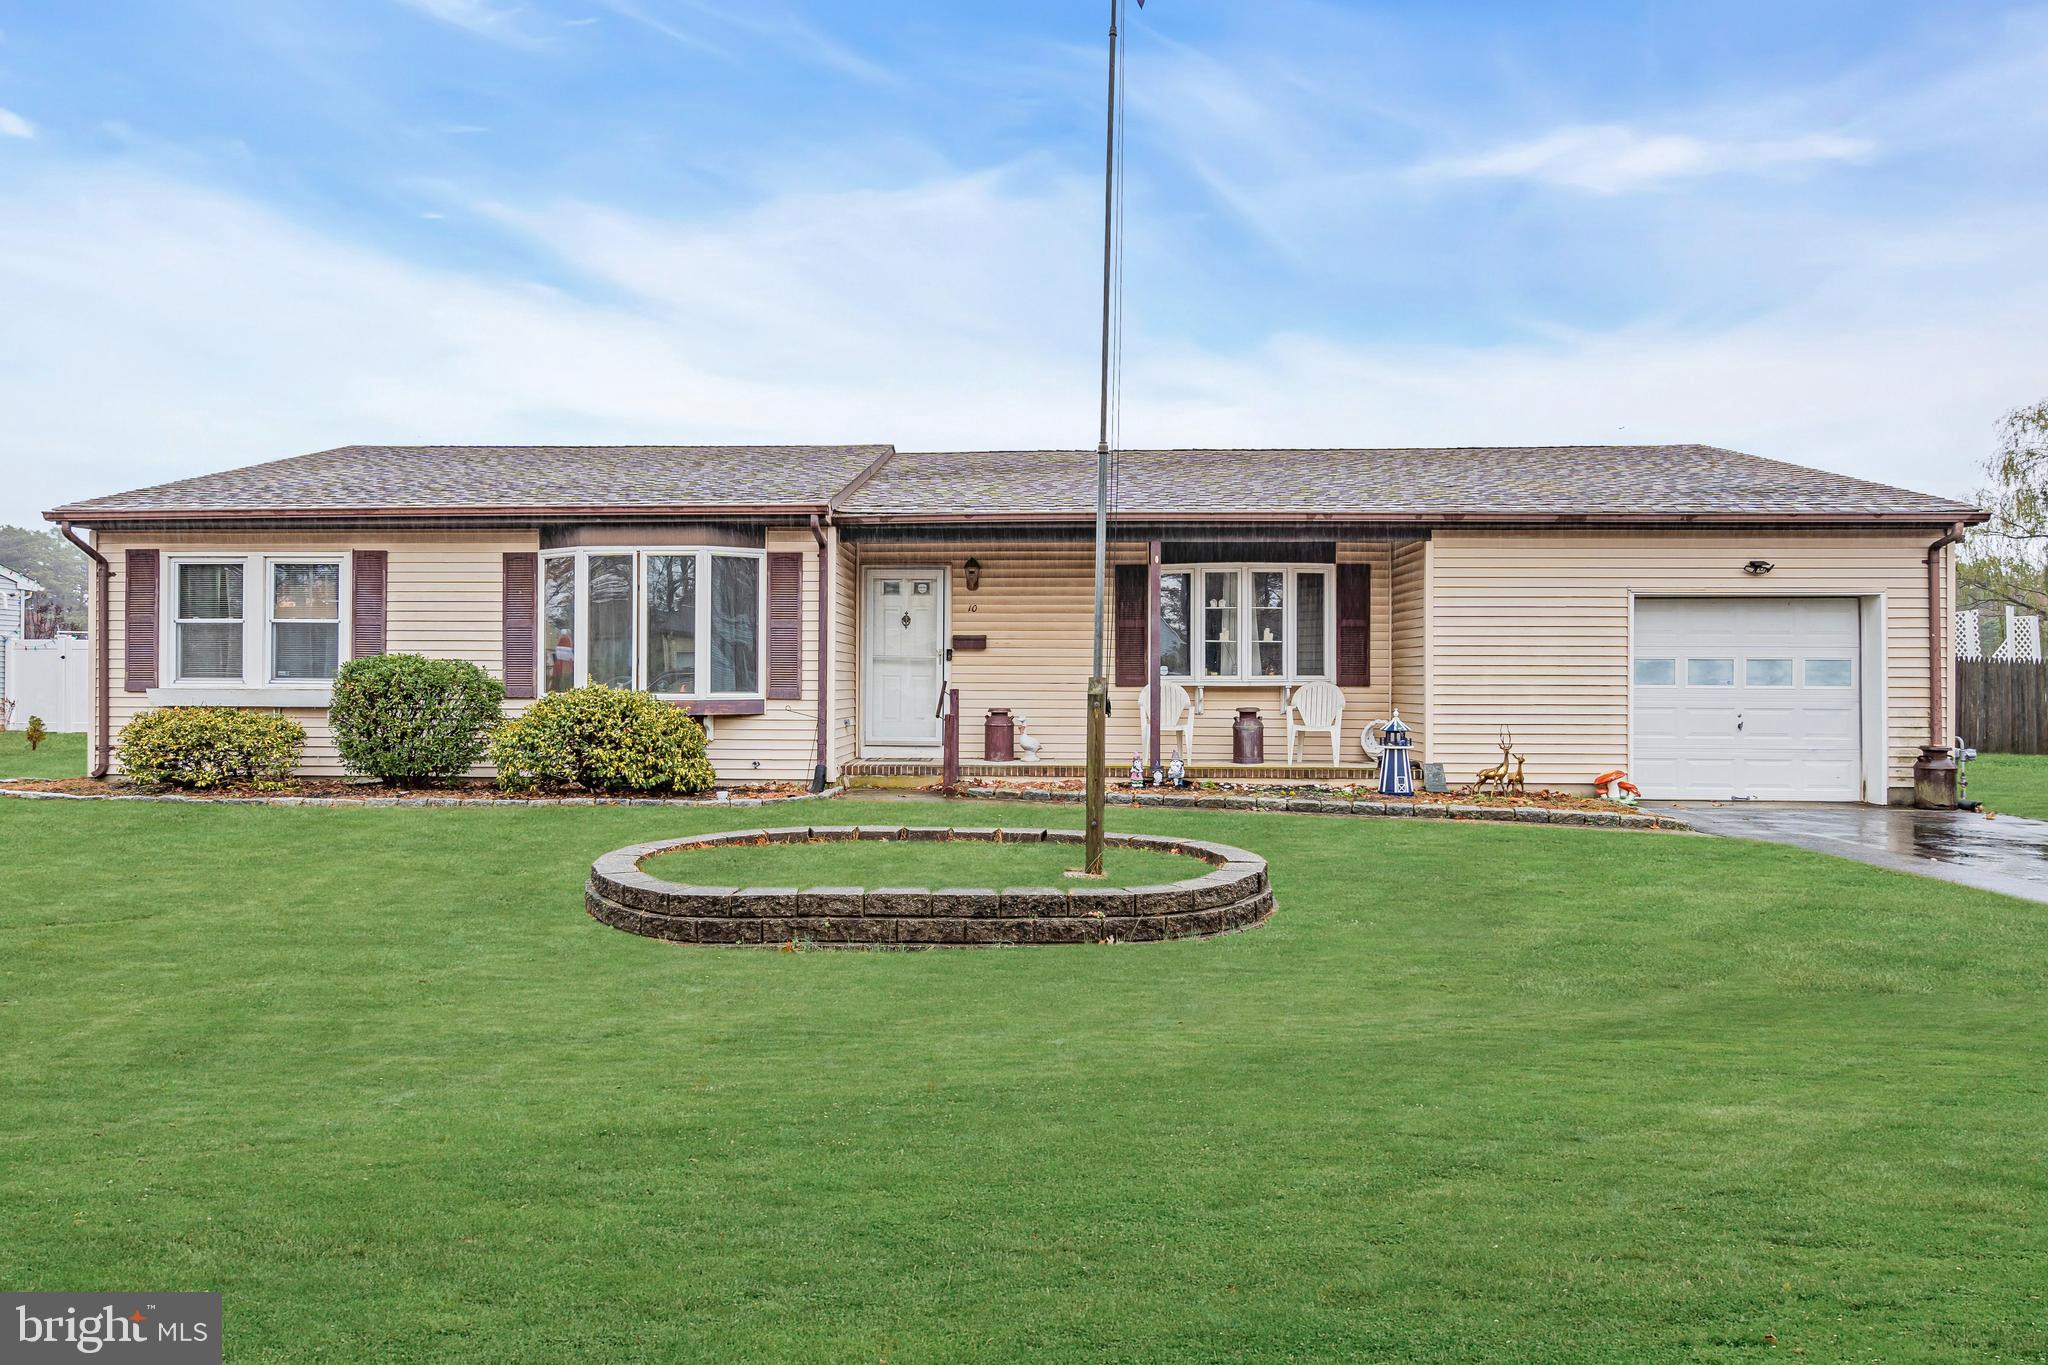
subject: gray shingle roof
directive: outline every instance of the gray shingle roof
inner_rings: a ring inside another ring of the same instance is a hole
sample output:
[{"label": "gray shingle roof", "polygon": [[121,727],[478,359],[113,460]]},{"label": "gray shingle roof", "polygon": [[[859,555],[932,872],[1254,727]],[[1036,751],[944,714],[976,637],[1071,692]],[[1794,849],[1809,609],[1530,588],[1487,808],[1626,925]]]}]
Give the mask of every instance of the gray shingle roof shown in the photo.
[{"label": "gray shingle roof", "polygon": [[886,445],[784,446],[393,446],[346,446],[71,504],[56,510],[80,520],[126,513],[231,513],[473,512],[491,509],[598,508],[629,511],[635,508],[819,507],[891,449]]},{"label": "gray shingle roof", "polygon": [[[1949,500],[1705,445],[1347,449],[1128,450],[1118,453],[1114,509],[1118,517],[1259,514],[1508,517],[1552,515],[1760,517],[1791,516],[1974,518],[1977,510]],[[936,513],[1091,515],[1094,507],[1094,451],[899,453],[839,507],[847,514],[912,516]]]},{"label": "gray shingle roof", "polygon": [[[558,514],[804,509],[833,505],[847,518],[1086,518],[1094,511],[1092,450],[896,453],[887,445],[727,446],[349,446],[71,504],[47,514],[56,520],[107,521],[124,517],[457,515],[546,511]],[[1963,503],[1713,447],[1669,445],[1354,449],[1129,450],[1118,453],[1114,511],[1120,518],[1343,517],[1507,519],[1544,517],[1981,520],[1983,514]]]}]

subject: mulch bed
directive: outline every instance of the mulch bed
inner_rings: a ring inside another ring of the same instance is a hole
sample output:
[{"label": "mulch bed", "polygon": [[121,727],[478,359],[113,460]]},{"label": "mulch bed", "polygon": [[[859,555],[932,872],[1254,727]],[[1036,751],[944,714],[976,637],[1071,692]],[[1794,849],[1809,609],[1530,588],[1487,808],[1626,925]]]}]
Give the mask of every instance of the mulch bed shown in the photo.
[{"label": "mulch bed", "polygon": [[[1373,801],[1381,799],[1375,786],[1305,783],[1197,781],[1183,788],[1132,788],[1127,781],[1111,780],[1108,791],[1129,796],[1170,796],[1203,802],[1252,797]],[[1467,788],[1445,793],[1416,792],[1412,805],[1451,805],[1510,809],[1525,808],[1594,812],[1625,812],[1632,808],[1615,801],[1542,789],[1519,796],[1475,795]],[[977,790],[990,789],[1008,794],[1030,790],[1059,793],[1086,793],[1083,779],[1044,779],[1012,782],[978,779],[969,784]],[[926,790],[942,791],[936,784]]]},{"label": "mulch bed", "polygon": [[[488,779],[474,779],[410,788],[389,787],[379,783],[333,778],[298,778],[274,789],[231,786],[200,791],[148,786],[116,778],[102,779],[76,777],[60,779],[19,779],[0,783],[0,791],[34,791],[76,796],[176,795],[200,800],[292,797],[361,800],[370,799],[441,803],[450,801],[515,803],[586,796],[602,797],[608,794],[577,791],[522,793],[503,791]],[[686,798],[663,798],[644,793],[622,793],[617,796],[698,801],[716,800],[721,792],[729,799],[772,801],[810,795],[807,783],[764,783],[744,786],[722,786],[707,794]]]}]

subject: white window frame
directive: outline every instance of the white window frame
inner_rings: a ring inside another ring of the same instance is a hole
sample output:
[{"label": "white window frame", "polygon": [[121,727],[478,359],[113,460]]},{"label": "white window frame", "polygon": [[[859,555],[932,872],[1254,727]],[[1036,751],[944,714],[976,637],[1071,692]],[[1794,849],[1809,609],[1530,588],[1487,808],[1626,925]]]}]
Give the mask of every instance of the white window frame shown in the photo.
[{"label": "white window frame", "polygon": [[272,554],[261,557],[261,595],[263,613],[262,670],[259,675],[264,686],[285,688],[296,687],[332,688],[333,679],[279,679],[275,677],[275,626],[281,621],[288,624],[327,624],[318,618],[276,618],[275,611],[274,569],[280,565],[333,565],[337,572],[337,614],[332,623],[336,632],[336,670],[349,660],[348,556]]},{"label": "white window frame", "polygon": [[[660,692],[649,694],[668,701],[765,700],[767,681],[768,612],[766,550],[732,546],[684,545],[597,545],[540,551],[538,569],[536,627],[543,666],[542,687],[552,644],[546,637],[546,574],[549,561],[571,558],[575,561],[574,586],[575,620],[573,686],[582,687],[588,684],[589,645],[588,562],[591,557],[632,557],[632,684],[636,690],[647,690],[645,650],[646,558],[692,556],[696,558],[696,690],[688,693]],[[714,691],[709,686],[712,676],[712,615],[711,560],[719,556],[756,561],[757,597],[756,688],[749,691]]]},{"label": "white window frame", "polygon": [[[1189,573],[1189,672],[1170,673],[1162,659],[1161,676],[1188,685],[1292,686],[1307,681],[1334,681],[1337,640],[1336,574],[1334,565],[1242,562],[1162,565],[1162,577]],[[1251,598],[1251,575],[1263,572],[1285,573],[1283,606],[1285,666],[1279,677],[1255,673],[1256,644],[1252,624],[1255,610]],[[1210,674],[1205,669],[1206,600],[1205,575],[1212,573],[1237,575],[1236,624],[1237,672]],[[1297,582],[1304,576],[1317,576],[1324,580],[1323,618],[1324,666],[1321,672],[1300,672]],[[1154,603],[1152,630],[1161,629]]]},{"label": "white window frame", "polygon": [[[188,704],[258,704],[275,694],[276,705],[326,705],[333,686],[333,679],[272,680],[272,632],[274,601],[271,591],[272,566],[279,564],[334,564],[338,570],[337,669],[352,658],[351,553],[346,551],[167,554],[160,589],[160,672],[166,680],[151,692],[188,694]],[[179,583],[183,565],[235,565],[243,571],[242,632],[242,665],[239,678],[189,679],[180,676],[179,630],[186,622],[178,616]],[[229,693],[265,693],[255,698],[225,697]],[[222,699],[201,699],[203,692],[224,694]]]}]

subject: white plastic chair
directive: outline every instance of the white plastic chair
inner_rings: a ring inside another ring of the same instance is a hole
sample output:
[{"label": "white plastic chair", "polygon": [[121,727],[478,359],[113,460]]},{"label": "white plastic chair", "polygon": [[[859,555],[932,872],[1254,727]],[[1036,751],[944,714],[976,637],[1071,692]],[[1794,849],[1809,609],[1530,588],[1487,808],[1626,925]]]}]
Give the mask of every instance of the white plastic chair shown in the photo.
[{"label": "white plastic chair", "polygon": [[[1185,762],[1191,766],[1194,762],[1195,711],[1190,694],[1184,685],[1163,679],[1160,684],[1162,745],[1164,749],[1167,736],[1178,730],[1181,739],[1180,750]],[[1150,720],[1150,687],[1141,687],[1138,691],[1139,729],[1142,744],[1149,752]],[[1167,755],[1162,751],[1161,762]]]},{"label": "white plastic chair", "polygon": [[1307,682],[1296,688],[1289,700],[1285,716],[1288,763],[1295,763],[1301,736],[1308,733],[1327,733],[1330,740],[1332,765],[1341,762],[1341,733],[1345,699],[1341,690],[1330,682]]}]

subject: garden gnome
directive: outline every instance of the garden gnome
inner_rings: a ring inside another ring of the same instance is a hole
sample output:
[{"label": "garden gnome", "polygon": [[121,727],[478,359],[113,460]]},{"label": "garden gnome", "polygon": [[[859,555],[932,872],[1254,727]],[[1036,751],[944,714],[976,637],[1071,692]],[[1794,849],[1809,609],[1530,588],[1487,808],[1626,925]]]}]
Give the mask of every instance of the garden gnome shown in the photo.
[{"label": "garden gnome", "polygon": [[1180,753],[1177,749],[1172,753],[1167,770],[1167,782],[1176,789],[1186,786],[1185,769],[1185,763]]},{"label": "garden gnome", "polygon": [[1142,788],[1145,784],[1145,773],[1141,755],[1134,753],[1129,773],[1130,785],[1134,788]]}]

